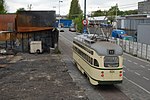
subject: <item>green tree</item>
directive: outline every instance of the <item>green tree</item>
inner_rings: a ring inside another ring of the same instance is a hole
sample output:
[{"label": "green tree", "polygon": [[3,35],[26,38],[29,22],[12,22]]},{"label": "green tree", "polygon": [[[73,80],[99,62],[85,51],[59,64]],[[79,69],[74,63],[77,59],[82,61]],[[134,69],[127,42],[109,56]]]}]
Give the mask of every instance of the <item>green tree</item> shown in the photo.
[{"label": "green tree", "polygon": [[80,32],[82,32],[83,28],[82,22],[83,18],[83,14],[80,15],[76,18],[74,20],[75,25],[77,26],[77,30]]},{"label": "green tree", "polygon": [[79,1],[77,0],[72,0],[71,3],[69,14],[68,18],[69,16],[69,19],[74,19],[81,15],[82,13],[81,6],[80,8]]},{"label": "green tree", "polygon": [[4,14],[7,13],[5,2],[4,0],[0,0],[0,14]]},{"label": "green tree", "polygon": [[25,11],[25,9],[24,8],[21,8],[17,9],[16,13],[18,13],[20,11]]},{"label": "green tree", "polygon": [[138,14],[138,10],[127,10],[129,11],[124,11],[123,15],[129,15],[134,14]]},{"label": "green tree", "polygon": [[93,16],[92,14],[93,17],[98,16],[105,16],[106,15],[106,11],[96,10],[98,11],[94,11]]},{"label": "green tree", "polygon": [[123,13],[119,10],[118,5],[114,6],[113,6],[108,10],[107,14],[108,18],[109,21],[110,19],[111,23],[115,20],[115,17],[119,15],[121,13]]}]

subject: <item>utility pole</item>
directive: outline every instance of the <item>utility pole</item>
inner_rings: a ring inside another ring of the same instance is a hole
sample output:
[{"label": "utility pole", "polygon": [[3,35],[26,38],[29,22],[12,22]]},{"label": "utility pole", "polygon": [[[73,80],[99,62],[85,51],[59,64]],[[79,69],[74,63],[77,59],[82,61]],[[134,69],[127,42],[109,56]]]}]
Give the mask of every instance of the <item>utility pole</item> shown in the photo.
[{"label": "utility pole", "polygon": [[60,3],[64,2],[60,0],[59,1],[59,19],[58,28],[60,28],[60,21],[61,17],[60,12]]},{"label": "utility pole", "polygon": [[[84,22],[86,19],[86,0],[84,0]],[[87,34],[87,25],[84,25],[83,33],[86,34]]]},{"label": "utility pole", "polygon": [[117,12],[118,4],[116,2],[116,31],[117,29]]},{"label": "utility pole", "polygon": [[86,0],[84,0],[84,20],[86,20]]}]

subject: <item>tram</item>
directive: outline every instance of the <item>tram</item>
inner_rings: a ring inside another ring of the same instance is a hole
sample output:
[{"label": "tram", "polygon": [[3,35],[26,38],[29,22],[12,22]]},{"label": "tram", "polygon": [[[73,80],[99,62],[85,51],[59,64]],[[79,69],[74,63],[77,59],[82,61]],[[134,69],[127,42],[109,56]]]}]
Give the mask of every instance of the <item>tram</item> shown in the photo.
[{"label": "tram", "polygon": [[118,45],[117,45],[99,37],[97,37],[93,40],[94,39],[90,39],[95,35],[89,34],[85,34],[87,35],[82,34],[75,37],[74,36],[73,45],[73,56],[74,62],[79,70],[88,77],[90,82],[92,85],[105,84],[113,84],[122,83],[123,79],[123,52],[122,48]]}]

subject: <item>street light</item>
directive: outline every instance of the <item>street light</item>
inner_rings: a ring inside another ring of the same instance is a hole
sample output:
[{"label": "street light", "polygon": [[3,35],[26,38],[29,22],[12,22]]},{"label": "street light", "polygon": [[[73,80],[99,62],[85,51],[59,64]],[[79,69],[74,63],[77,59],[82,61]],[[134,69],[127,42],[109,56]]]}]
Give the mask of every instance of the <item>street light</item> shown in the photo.
[{"label": "street light", "polygon": [[61,18],[60,13],[60,3],[64,2],[60,0],[59,1],[59,22],[58,26],[60,29],[60,16]]}]

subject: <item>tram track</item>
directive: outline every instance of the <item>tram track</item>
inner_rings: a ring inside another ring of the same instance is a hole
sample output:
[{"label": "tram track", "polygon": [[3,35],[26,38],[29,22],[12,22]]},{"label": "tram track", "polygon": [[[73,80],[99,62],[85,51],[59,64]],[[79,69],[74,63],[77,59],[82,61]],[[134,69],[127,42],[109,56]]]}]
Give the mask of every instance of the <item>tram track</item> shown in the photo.
[{"label": "tram track", "polygon": [[[130,100],[130,98],[123,93],[116,85],[102,85],[94,86],[90,84],[90,83],[86,77],[80,73],[80,74],[82,77],[83,78],[79,78],[75,76],[73,78],[75,79],[72,79],[76,81],[74,82],[81,83],[80,80],[81,81],[86,81],[81,84],[78,85],[83,88],[85,90],[85,94],[88,96],[89,100]],[[59,41],[60,46],[63,56],[67,57],[67,63],[70,62],[69,66],[75,67],[72,61],[72,49],[71,47],[72,43],[67,43],[70,41],[71,42],[72,39],[68,39],[68,38],[64,36],[64,33],[62,37],[62,35],[60,35],[60,43]],[[85,80],[82,79],[84,78]],[[79,71],[78,72],[79,74]]]}]

